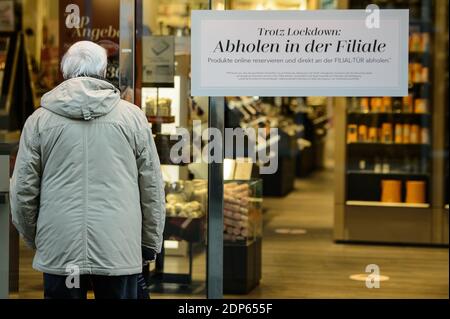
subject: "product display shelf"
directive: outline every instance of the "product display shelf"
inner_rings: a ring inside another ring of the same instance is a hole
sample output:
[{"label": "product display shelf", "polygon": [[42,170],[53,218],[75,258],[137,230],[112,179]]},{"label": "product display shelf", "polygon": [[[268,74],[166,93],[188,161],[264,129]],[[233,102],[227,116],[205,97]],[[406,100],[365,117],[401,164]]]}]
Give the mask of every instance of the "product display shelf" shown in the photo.
[{"label": "product display shelf", "polygon": [[[167,249],[163,246],[161,253],[157,258],[154,269],[149,274],[150,291],[155,292],[163,292],[168,289],[165,284],[177,286],[180,291],[190,290],[193,286],[193,262],[195,245],[205,242],[206,212],[206,204],[205,199],[201,200],[193,196],[193,184],[197,183],[195,187],[199,190],[198,181],[180,180],[174,183],[166,183],[166,219],[163,237],[165,241],[187,242],[187,248],[188,268],[186,273],[171,273],[165,270]],[[181,139],[171,139],[171,131],[183,122],[183,110],[187,108],[181,104],[183,97],[181,93],[181,87],[185,85],[185,78],[177,75],[175,79],[173,88],[163,87],[164,88],[147,87],[143,88],[143,108],[151,125],[161,165],[166,167],[178,169],[180,177],[181,171],[192,159],[184,159],[178,163],[171,158],[170,148]],[[165,129],[168,125],[172,129]]]},{"label": "product display shelf", "polygon": [[164,284],[175,284],[180,285],[180,288],[189,289],[193,283],[192,277],[193,273],[194,248],[196,244],[204,243],[205,239],[206,221],[206,215],[204,212],[204,208],[202,208],[202,212],[194,216],[181,216],[167,215],[166,218],[164,233],[164,241],[175,241],[179,242],[183,241],[187,243],[188,255],[188,269],[187,273],[170,273],[165,270],[165,266],[166,249],[164,246],[161,253],[157,258],[155,268],[150,277],[151,289],[154,292],[163,292],[165,289]]},{"label": "product display shelf", "polygon": [[[296,155],[299,148],[297,144],[298,134],[301,130],[301,127],[293,122],[293,120],[281,114],[279,105],[275,104],[272,98],[244,97],[230,97],[226,99],[225,127],[235,129],[239,128],[246,129],[250,128],[259,133],[265,129],[274,128],[278,128],[278,136],[274,137],[266,136],[269,142],[264,142],[259,139],[255,140],[255,144],[248,144],[255,149],[253,150],[246,149],[239,157],[248,157],[252,150],[256,154],[261,152],[266,149],[265,154],[270,154],[274,142],[278,142],[278,152],[273,155],[278,157],[278,170],[273,174],[260,175],[263,181],[264,187],[263,191],[265,196],[281,197],[286,195],[294,189],[295,175],[291,173],[296,170]],[[236,159],[238,152],[235,149],[226,156],[230,159]],[[256,162],[256,166],[264,164]]]},{"label": "product display shelf", "polygon": [[247,246],[258,238],[262,238],[262,205],[263,183],[261,179],[253,179],[251,180],[229,180],[225,182],[224,191],[224,243],[228,245],[240,245]]},{"label": "product display shelf", "polygon": [[347,200],[346,205],[351,206],[359,206],[366,207],[364,206],[377,207],[387,207],[396,208],[394,207],[403,208],[430,208],[431,204],[424,204],[404,203],[387,203],[372,201],[348,201]]},{"label": "product display shelf", "polygon": [[225,182],[224,189],[224,293],[229,294],[247,294],[259,284],[262,276],[262,236],[263,230],[262,214],[263,184],[261,179],[253,179],[249,180],[230,180]]},{"label": "product display shelf", "polygon": [[429,177],[431,173],[410,172],[393,171],[387,172],[377,172],[369,170],[347,170],[347,174],[352,175],[365,175],[386,176],[392,176],[390,177],[399,176],[407,176],[412,178],[416,177],[418,178],[422,178]]},{"label": "product display shelf", "polygon": [[[338,188],[336,194],[335,241],[387,242],[392,243],[425,244],[440,243],[435,233],[437,217],[435,212],[436,162],[433,156],[439,152],[435,139],[440,126],[436,126],[436,120],[434,100],[436,87],[434,69],[438,66],[434,49],[436,28],[432,17],[434,10],[439,10],[431,0],[418,0],[411,2],[400,0],[395,2],[381,1],[374,1],[381,9],[410,9],[409,70],[409,95],[405,97],[373,97],[351,98],[342,101],[343,108],[338,111],[338,119],[342,128],[348,132],[344,137],[337,137],[338,144],[344,148],[342,153],[338,150],[337,159],[342,159],[344,169],[337,172]],[[350,1],[350,9],[363,9],[370,1]]]},{"label": "product display shelf", "polygon": [[371,157],[379,157],[388,156],[396,158],[401,157],[405,155],[415,156],[420,157],[428,162],[429,162],[430,153],[432,146],[429,144],[415,144],[393,143],[377,143],[364,142],[360,143],[351,143],[347,144],[347,150],[349,157],[349,161],[354,160],[363,159]]},{"label": "product display shelf", "polygon": [[[184,196],[179,202],[169,203],[169,197],[171,194],[166,185],[166,219],[164,233],[164,241],[170,240],[181,241],[186,241],[188,248],[188,273],[169,273],[164,270],[166,249],[163,246],[161,254],[157,257],[155,268],[150,277],[151,291],[156,292],[165,292],[165,284],[175,284],[180,285],[180,289],[184,291],[192,286],[193,282],[192,278],[193,274],[193,261],[194,257],[193,252],[195,244],[203,243],[205,241],[206,217],[206,198],[201,199],[193,198],[188,199],[189,195]],[[168,160],[164,154],[160,154],[161,162],[167,165],[180,167],[186,165],[185,163],[175,164]],[[195,183],[195,181],[180,181],[172,184],[183,185],[189,183]],[[197,214],[182,214],[186,210],[188,212],[193,212]],[[191,188],[201,189],[201,187],[197,185]],[[206,191],[206,183],[204,187]],[[177,213],[172,213],[172,210]]]},{"label": "product display shelf", "polygon": [[347,144],[350,147],[367,147],[369,146],[373,148],[374,147],[388,148],[392,147],[403,148],[430,148],[432,144],[426,143],[405,143],[385,142],[352,142]]},{"label": "product display shelf", "polygon": [[403,112],[348,112],[348,115],[349,119],[375,119],[379,118],[380,120],[382,119],[391,117],[396,119],[415,118],[430,118],[432,114],[428,113],[423,113]]},{"label": "product display shelf", "polygon": [[147,121],[148,119],[149,123],[156,124],[170,124],[175,123],[175,117],[173,116],[147,116]]},{"label": "product display shelf", "polygon": [[409,20],[410,25],[427,26],[432,27],[432,21],[420,20],[422,19],[414,18],[410,18],[410,22]]},{"label": "product display shelf", "polygon": [[[161,253],[157,257],[154,267],[149,273],[148,283],[152,292],[187,293],[204,289],[204,283],[193,278],[193,270],[196,265],[194,257],[204,249],[206,239],[207,203],[207,180],[192,179],[187,167],[192,161],[193,152],[190,140],[186,140],[183,145],[190,148],[190,154],[178,154],[180,158],[174,158],[171,153],[172,147],[181,141],[182,137],[177,134],[179,127],[192,131],[190,98],[189,94],[190,80],[190,53],[186,50],[179,51],[177,45],[183,42],[189,34],[189,28],[184,26],[176,27],[167,21],[160,25],[160,31],[153,30],[157,35],[172,36],[175,44],[174,57],[174,71],[173,86],[166,83],[158,85],[148,85],[141,82],[141,106],[144,111],[151,126],[165,181],[166,207],[166,218],[163,236],[164,242]],[[183,6],[178,8],[186,13],[186,22],[190,20],[189,8]],[[167,6],[168,10],[172,10],[173,6]],[[143,67],[147,60],[143,59]],[[162,4],[157,7],[161,9]]]},{"label": "product display shelf", "polygon": [[[347,176],[357,175],[357,178],[347,179],[348,183],[357,181],[361,183],[375,181],[374,176],[386,178],[400,177],[404,184],[409,176],[415,180],[422,178],[426,184],[427,202],[430,190],[431,160],[430,156],[432,147],[431,134],[432,123],[431,116],[431,106],[432,108],[430,73],[432,69],[431,40],[431,25],[427,22],[431,21],[431,1],[416,1],[412,14],[422,23],[410,23],[409,57],[410,61],[409,88],[409,98],[367,98],[351,101],[347,116],[348,129],[347,160]],[[404,156],[415,156],[424,168],[419,172],[408,169],[399,169],[404,174],[395,174],[390,167],[394,162],[398,166]],[[388,165],[388,170],[383,174],[367,174],[365,167],[369,157],[382,157],[380,165]],[[357,174],[352,168],[358,160],[364,174]],[[348,186],[347,191],[347,200],[353,198],[351,191],[357,187]],[[378,5],[382,8],[389,4],[381,1]],[[396,5],[400,8],[407,4],[400,1]],[[351,136],[351,130],[356,128],[355,136]],[[428,202],[421,205],[429,205]],[[367,201],[368,204],[374,201]]]},{"label": "product display shelf", "polygon": [[294,122],[302,128],[297,137],[297,141],[299,144],[299,149],[297,153],[297,162],[296,173],[297,177],[303,178],[308,176],[313,172],[324,168],[324,162],[325,146],[328,133],[329,121],[329,116],[326,109],[326,100],[321,100],[321,102],[315,101],[314,105],[308,105],[308,98],[306,99],[300,99],[300,105],[293,110],[295,110],[293,116]]}]

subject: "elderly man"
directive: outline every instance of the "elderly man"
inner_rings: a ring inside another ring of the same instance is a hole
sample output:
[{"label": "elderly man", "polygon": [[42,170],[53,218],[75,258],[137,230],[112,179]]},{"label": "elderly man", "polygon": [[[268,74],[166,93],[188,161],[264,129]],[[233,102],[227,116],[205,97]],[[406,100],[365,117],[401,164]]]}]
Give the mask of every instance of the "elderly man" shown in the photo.
[{"label": "elderly man", "polygon": [[161,250],[165,213],[165,199],[159,160],[149,124],[142,111],[137,107],[121,99],[119,90],[104,79],[107,65],[107,55],[102,47],[92,42],[81,41],[69,48],[62,61],[61,68],[65,81],[42,97],[41,107],[27,121],[23,130],[11,185],[11,209],[13,222],[27,244],[37,251],[32,265],[35,269],[44,273],[44,293],[46,298],[86,298],[87,287],[92,285],[96,298],[136,298],[138,274],[142,271],[142,247],[146,254],[146,260],[151,259]]}]

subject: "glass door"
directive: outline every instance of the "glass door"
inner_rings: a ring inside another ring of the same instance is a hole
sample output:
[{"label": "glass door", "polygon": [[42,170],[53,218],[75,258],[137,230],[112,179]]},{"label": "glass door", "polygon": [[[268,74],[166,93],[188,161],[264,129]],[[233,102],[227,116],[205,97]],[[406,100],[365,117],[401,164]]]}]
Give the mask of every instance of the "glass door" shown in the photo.
[{"label": "glass door", "polygon": [[211,216],[209,178],[209,164],[201,155],[203,149],[208,142],[207,128],[211,126],[209,107],[209,99],[205,97],[192,97],[190,93],[190,71],[191,49],[190,45],[191,27],[190,15],[192,10],[207,10],[211,4],[206,0],[136,0],[136,4],[135,87],[135,102],[145,113],[152,128],[162,167],[162,172],[166,187],[166,221],[164,235],[164,247],[155,264],[150,266],[148,280],[153,298],[204,298],[214,285],[207,284],[207,274],[209,265],[207,261],[208,248],[214,245],[208,237],[208,220]]},{"label": "glass door", "polygon": [[[208,155],[201,156],[209,141],[208,126],[220,124],[221,107],[217,105],[213,118],[218,119],[212,124],[209,97],[195,98],[190,95],[190,15],[192,10],[205,10],[216,4],[207,0],[44,0],[24,0],[23,5],[23,28],[30,30],[26,36],[27,51],[33,72],[32,79],[37,91],[38,99],[62,81],[59,69],[60,58],[72,43],[82,40],[90,40],[102,45],[108,52],[107,80],[119,87],[123,98],[135,104],[144,111],[152,130],[162,166],[162,172],[165,183],[167,216],[164,237],[164,248],[156,262],[143,270],[153,298],[203,298],[207,296],[217,298],[222,296],[222,242],[221,237],[208,243],[208,226],[220,224],[209,220],[212,215],[222,220],[221,200],[224,194],[210,188],[209,178],[212,165],[208,165]],[[32,269],[33,252],[20,243],[20,266],[15,270],[19,275],[19,290],[14,292],[14,298],[43,298],[42,275]],[[221,163],[217,163],[214,172],[221,185]],[[209,206],[209,200],[216,196],[216,206]],[[207,274],[213,279],[207,285]],[[206,256],[215,261],[208,264]],[[214,214],[208,214],[214,207]]]}]

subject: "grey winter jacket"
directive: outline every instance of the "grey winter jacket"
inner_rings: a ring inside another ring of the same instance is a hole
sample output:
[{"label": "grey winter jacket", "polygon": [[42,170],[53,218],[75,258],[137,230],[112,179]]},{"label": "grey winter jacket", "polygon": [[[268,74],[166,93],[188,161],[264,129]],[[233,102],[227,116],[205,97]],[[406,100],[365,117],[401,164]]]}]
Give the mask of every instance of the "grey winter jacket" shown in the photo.
[{"label": "grey winter jacket", "polygon": [[36,249],[33,266],[37,270],[51,274],[62,275],[73,271],[74,267],[79,267],[80,274],[88,274],[112,276],[136,274],[142,271],[141,245],[160,253],[165,217],[165,198],[159,160],[150,127],[144,114],[138,107],[120,99],[119,91],[111,84],[105,81],[88,77],[81,77],[65,81],[42,98],[41,106],[27,121],[23,130],[10,190],[12,221],[28,245]]}]

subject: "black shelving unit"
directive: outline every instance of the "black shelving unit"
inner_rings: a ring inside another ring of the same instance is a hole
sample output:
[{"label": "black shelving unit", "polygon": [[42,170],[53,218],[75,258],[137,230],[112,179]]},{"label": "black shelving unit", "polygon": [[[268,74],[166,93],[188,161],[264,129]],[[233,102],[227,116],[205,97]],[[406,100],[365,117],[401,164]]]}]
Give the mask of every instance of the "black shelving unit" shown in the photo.
[{"label": "black shelving unit", "polygon": [[348,175],[366,175],[371,176],[392,177],[400,177],[407,176],[413,178],[426,178],[430,176],[430,174],[426,173],[415,173],[396,171],[392,171],[387,173],[370,171],[349,170],[347,172]]},{"label": "black shelving unit", "polygon": [[375,113],[368,113],[348,112],[348,122],[351,123],[355,122],[358,123],[361,121],[380,121],[395,120],[393,121],[402,120],[406,120],[404,119],[423,122],[430,119],[431,115],[430,113],[407,113],[399,112],[397,113],[393,112],[389,113],[385,112]]},{"label": "black shelving unit", "polygon": [[[442,152],[442,148],[437,146],[441,127],[434,99],[441,99],[436,90],[439,67],[436,56],[437,42],[435,14],[439,13],[438,2],[431,0],[392,1],[382,0],[350,0],[349,9],[365,9],[368,4],[376,4],[382,9],[410,9],[409,97],[385,97],[347,98],[347,110],[338,116],[342,129],[347,128],[347,137],[337,138],[345,149],[342,155],[336,155],[345,161],[344,169],[337,172],[337,179],[341,188],[336,190],[336,215],[335,240],[341,241],[382,242],[416,244],[440,244],[435,192],[439,192],[436,177],[438,173],[436,156]],[[391,185],[395,199],[389,198],[383,190],[386,185]],[[419,196],[411,188],[420,184]]]},{"label": "black shelving unit", "polygon": [[[432,35],[432,11],[433,5],[431,0],[395,1],[350,1],[350,8],[361,9],[370,3],[376,4],[382,9],[410,9],[410,35],[420,39],[418,48],[411,42],[409,58],[410,69],[419,68],[428,75],[418,79],[410,70],[410,76],[408,105],[405,106],[405,98],[390,98],[391,103],[387,111],[378,111],[358,109],[354,100],[348,103],[353,106],[347,112],[347,125],[354,125],[379,128],[386,123],[391,125],[392,137],[394,141],[395,128],[398,124],[403,130],[404,125],[415,125],[428,131],[428,141],[424,143],[389,143],[360,141],[347,144],[347,182],[347,199],[351,200],[356,197],[370,201],[380,201],[380,180],[387,178],[398,179],[404,182],[408,180],[423,180],[427,185],[427,194],[429,194],[431,185],[430,180],[432,165],[431,160],[432,146],[431,142],[432,114],[432,53],[431,41]],[[420,161],[422,168],[420,172],[412,172],[408,169],[402,170],[404,174],[385,174],[367,173],[355,174],[357,163],[361,161],[373,162],[376,158],[400,165],[405,157],[414,157]],[[426,105],[426,112],[416,112],[414,109],[419,100]],[[371,108],[372,98],[368,97],[366,108]],[[362,185],[372,184],[372,187],[359,187],[351,184],[355,183]],[[364,195],[362,189],[366,189],[367,193]],[[380,98],[378,103],[384,103]]]},{"label": "black shelving unit", "polygon": [[[163,235],[163,242],[161,253],[157,255],[155,262],[155,267],[151,272],[148,266],[144,267],[144,271],[147,283],[150,292],[157,293],[171,292],[178,293],[191,293],[198,288],[199,285],[193,281],[193,263],[196,246],[205,242],[206,226],[206,215],[196,218],[166,216],[165,227]],[[172,146],[180,141],[180,136],[173,140],[169,134],[163,134],[162,126],[168,124],[172,124],[176,122],[175,116],[147,116],[147,120],[152,126],[152,131],[161,165],[182,167],[187,166],[192,158],[186,159],[179,163],[174,163],[171,158],[170,153]],[[186,273],[170,273],[165,268],[166,250],[163,244],[167,240],[185,241],[187,245],[188,268]]]},{"label": "black shelving unit", "polygon": [[[157,257],[155,263],[155,268],[151,273],[146,266],[144,271],[148,273],[147,280],[150,292],[163,293],[167,291],[172,291],[184,293],[190,292],[191,293],[195,290],[196,286],[193,281],[193,273],[194,245],[205,242],[206,216],[191,219],[182,217],[178,217],[166,216],[165,228],[163,235],[163,241],[167,240],[183,240],[187,242],[188,246],[188,269],[187,273],[170,273],[165,270],[165,255],[166,251],[163,243],[161,252]],[[170,155],[169,149],[180,140],[171,141],[169,135],[162,134],[162,125],[175,123],[175,116],[152,116],[147,119],[152,125],[152,131],[155,136],[155,142],[160,160],[161,165],[178,166],[184,166],[188,164],[182,162],[177,164],[172,161]],[[175,290],[172,289],[175,284]]]}]

